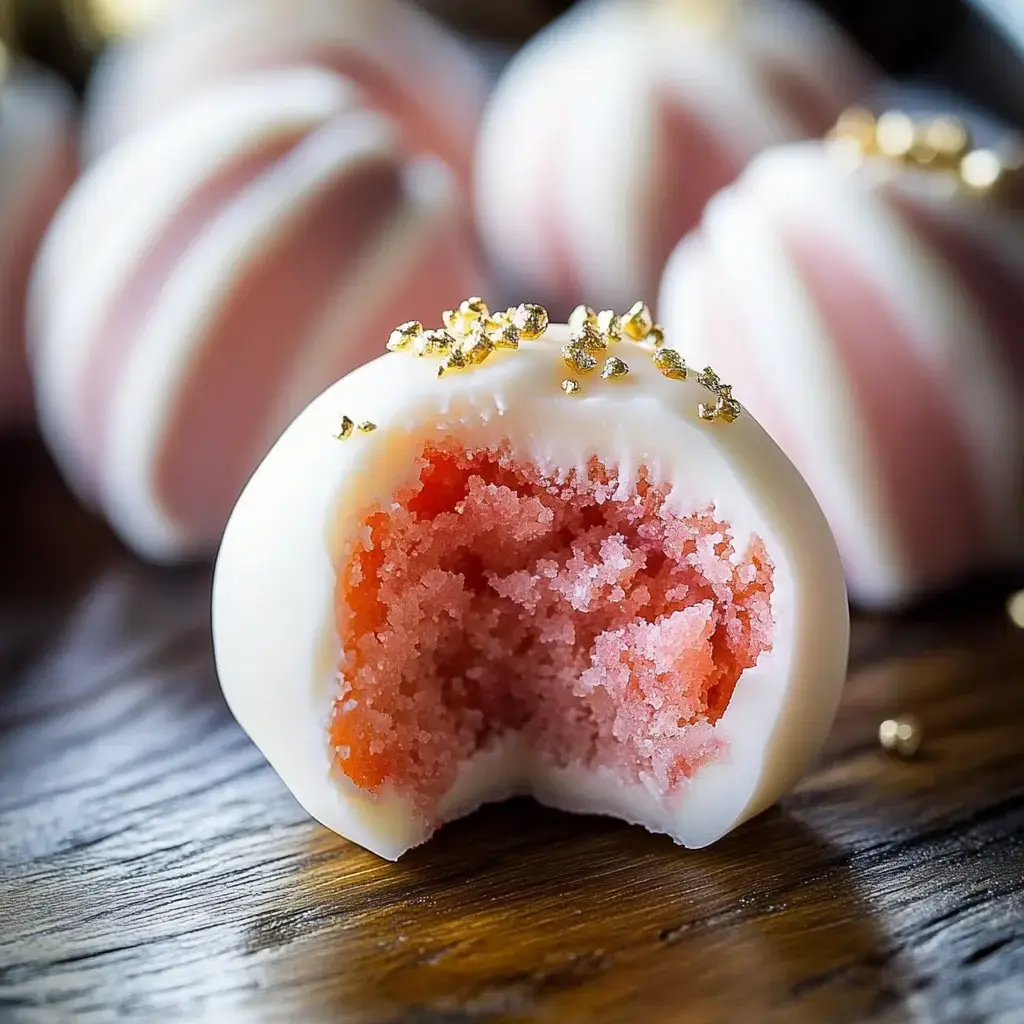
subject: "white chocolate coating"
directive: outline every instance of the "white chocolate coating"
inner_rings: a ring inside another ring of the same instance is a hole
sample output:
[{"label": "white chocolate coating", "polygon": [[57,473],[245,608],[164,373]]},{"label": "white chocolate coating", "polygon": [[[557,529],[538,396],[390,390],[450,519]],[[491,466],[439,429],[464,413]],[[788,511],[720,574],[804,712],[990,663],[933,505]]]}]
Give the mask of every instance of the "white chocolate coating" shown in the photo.
[{"label": "white chocolate coating", "polygon": [[[967,570],[1001,562],[1020,550],[1019,527],[1024,479],[1024,417],[1021,412],[1021,380],[1011,352],[1020,344],[992,319],[1013,308],[1024,285],[1024,220],[977,198],[954,194],[947,179],[922,173],[901,173],[876,160],[852,168],[819,143],[778,148],[758,158],[738,182],[710,202],[699,230],[680,245],[665,271],[658,308],[670,333],[693,358],[719,364],[804,474],[829,518],[843,556],[853,598],[871,606],[894,606]],[[974,478],[944,502],[893,485],[938,444],[937,426],[945,425],[962,444],[959,452],[948,449],[931,477],[935,489],[956,470]],[[877,302],[875,310],[864,307],[862,293],[849,290],[842,310],[828,309],[793,258],[792,238],[812,239],[822,274],[850,280],[851,267]],[[927,561],[912,557],[909,540],[928,525],[967,520],[963,498],[974,501],[971,543],[947,557],[940,544]],[[989,253],[1012,282],[980,291],[959,275],[949,250],[957,238]],[[904,366],[916,367],[900,401],[916,414],[913,435],[882,418],[886,407],[885,362],[904,380]],[[946,227],[948,238],[941,244],[922,233],[908,213],[916,210]],[[882,351],[869,343],[883,329],[893,339]],[[934,382],[926,397],[920,381]]]},{"label": "white chocolate coating", "polygon": [[[628,482],[643,463],[657,481],[672,485],[667,506],[686,514],[710,504],[731,524],[739,547],[756,532],[774,562],[773,650],[741,676],[728,708],[715,729],[731,744],[729,756],[699,772],[678,794],[662,800],[641,786],[577,768],[555,769],[540,764],[512,738],[468,761],[439,809],[445,820],[512,793],[529,793],[553,807],[617,815],[696,848],[711,842],[770,804],[791,785],[822,744],[834,714],[845,674],[848,640],[846,597],[838,555],[823,516],[796,470],[748,413],[731,424],[702,422],[696,408],[709,394],[693,380],[669,380],[651,364],[652,348],[624,341],[613,348],[631,367],[627,378],[603,382],[596,373],[582,378],[584,393],[569,398],[558,387],[567,372],[558,351],[569,335],[565,325],[552,325],[542,339],[494,355],[469,372],[436,376],[437,361],[405,352],[386,355],[360,368],[324,392],[289,427],[248,483],[227,526],[217,563],[213,599],[214,650],[222,687],[234,714],[305,808],[325,825],[385,857],[394,858],[429,835],[404,796],[373,798],[333,772],[327,737],[328,713],[336,691],[340,650],[334,623],[335,571],[360,533],[367,508],[387,503],[408,477],[423,440],[450,433],[474,446],[510,441],[517,456],[562,475],[595,455]],[[377,423],[376,431],[340,442],[334,438],[341,415]]]},{"label": "white chocolate coating", "polygon": [[100,63],[91,85],[85,133],[87,152],[93,157],[204,91],[255,72],[304,66],[335,72],[359,86],[362,103],[394,120],[413,152],[428,152],[444,159],[463,178],[467,172],[485,91],[485,79],[472,54],[450,33],[412,5],[389,0],[200,0],[176,5],[148,31],[113,48]]}]

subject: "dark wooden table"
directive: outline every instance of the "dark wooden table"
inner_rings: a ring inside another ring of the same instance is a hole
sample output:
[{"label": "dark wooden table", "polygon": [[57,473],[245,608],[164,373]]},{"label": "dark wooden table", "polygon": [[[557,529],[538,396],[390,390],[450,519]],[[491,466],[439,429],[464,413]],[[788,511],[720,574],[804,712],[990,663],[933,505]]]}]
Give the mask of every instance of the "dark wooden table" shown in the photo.
[{"label": "dark wooden table", "polygon": [[[620,1022],[731,1021],[1024,1021],[1024,639],[1002,612],[1008,581],[950,599],[898,620],[858,620],[849,685],[837,724],[820,765],[782,804],[705,852],[688,852],[632,827],[545,811],[524,800],[488,809],[450,828],[395,866],[310,823],[232,720],[217,688],[210,654],[207,569],[173,572],[145,568],[123,553],[99,525],[76,509],[33,443],[0,450],[0,679],[0,1021],[23,1022],[126,1020],[400,1024],[467,1024],[484,1021]],[[902,709],[914,711],[927,729],[923,752],[910,764],[888,760],[876,746],[879,718]]]}]

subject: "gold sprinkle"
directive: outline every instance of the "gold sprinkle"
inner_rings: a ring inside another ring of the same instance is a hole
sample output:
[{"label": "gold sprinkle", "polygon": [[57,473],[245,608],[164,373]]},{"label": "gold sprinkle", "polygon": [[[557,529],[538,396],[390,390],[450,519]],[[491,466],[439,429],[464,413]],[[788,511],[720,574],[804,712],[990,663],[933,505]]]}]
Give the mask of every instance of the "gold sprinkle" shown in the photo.
[{"label": "gold sprinkle", "polygon": [[511,322],[518,330],[523,340],[534,340],[542,336],[548,327],[549,319],[547,310],[542,306],[530,303],[523,303],[517,307],[511,317]]},{"label": "gold sprinkle", "polygon": [[861,152],[866,153],[872,152],[874,148],[876,129],[876,120],[873,114],[867,109],[854,107],[846,110],[841,113],[835,125],[826,137],[830,142],[838,141],[854,143]]},{"label": "gold sprinkle", "polygon": [[965,185],[970,189],[979,192],[986,192],[994,188],[999,181],[1003,173],[1002,163],[999,157],[992,149],[977,149],[964,156],[960,164],[960,176]]},{"label": "gold sprinkle", "polygon": [[875,130],[875,145],[879,154],[893,159],[902,160],[909,156],[913,148],[915,139],[915,126],[913,120],[903,112],[894,110],[882,114],[877,120]]},{"label": "gold sprinkle", "polygon": [[511,349],[518,349],[520,338],[525,336],[517,325],[511,322],[505,322],[488,331],[491,340],[496,348]]},{"label": "gold sprinkle", "polygon": [[423,325],[418,321],[409,321],[398,326],[390,335],[386,345],[387,351],[399,351],[408,348],[414,339],[423,334]]},{"label": "gold sprinkle", "polygon": [[608,341],[598,328],[595,323],[584,322],[578,331],[571,331],[570,336],[573,343],[591,352],[604,351],[608,346]]},{"label": "gold sprinkle", "polygon": [[609,342],[620,342],[622,339],[623,328],[622,319],[614,310],[602,310],[597,316],[597,325],[599,330]]},{"label": "gold sprinkle", "polygon": [[656,368],[666,377],[672,379],[687,380],[688,371],[684,359],[677,350],[669,348],[660,348],[653,354],[653,362]]},{"label": "gold sprinkle", "polygon": [[613,356],[608,358],[603,365],[601,376],[605,379],[613,379],[626,376],[629,372],[628,364],[618,358]]},{"label": "gold sprinkle", "polygon": [[702,372],[697,375],[697,382],[716,395],[720,393],[722,386],[720,378],[717,374],[710,366],[706,366]]},{"label": "gold sprinkle", "polygon": [[911,758],[919,751],[923,738],[923,731],[920,723],[913,715],[902,715],[896,718],[884,720],[879,726],[878,733],[879,743],[886,752],[902,758]]},{"label": "gold sprinkle", "polygon": [[721,421],[727,423],[732,423],[738,418],[742,410],[738,402],[731,397],[731,387],[723,386],[714,404],[698,403],[698,414],[701,420],[709,422]]},{"label": "gold sprinkle", "polygon": [[462,328],[462,318],[458,310],[443,310],[441,318],[443,326],[450,331],[458,333]]},{"label": "gold sprinkle", "polygon": [[574,308],[570,314],[568,320],[568,325],[570,330],[570,334],[574,337],[581,333],[585,325],[589,325],[596,329],[598,325],[597,316],[591,308],[581,304]]},{"label": "gold sprinkle", "polygon": [[482,331],[475,331],[468,343],[463,345],[462,352],[470,364],[479,364],[484,362],[494,350],[496,346],[494,340]]},{"label": "gold sprinkle", "polygon": [[582,392],[582,386],[577,380],[570,378],[562,379],[561,388],[565,394],[570,395],[578,394]]},{"label": "gold sprinkle", "polygon": [[739,416],[741,412],[741,407],[738,402],[730,397],[722,397],[719,400],[717,412],[718,418],[728,423],[734,422]]},{"label": "gold sprinkle", "polygon": [[957,118],[949,116],[939,116],[927,119],[915,126],[915,135],[913,147],[910,155],[914,162],[922,166],[938,169],[955,169],[960,161],[970,148],[970,135],[964,123]]},{"label": "gold sprinkle", "polygon": [[1009,619],[1017,628],[1024,629],[1024,590],[1020,590],[1011,595],[1007,602],[1006,608]]},{"label": "gold sprinkle", "polygon": [[416,352],[419,356],[442,355],[452,350],[455,346],[455,338],[448,331],[440,329],[426,331],[415,339]]},{"label": "gold sprinkle", "polygon": [[661,348],[665,343],[665,337],[664,328],[659,324],[654,324],[645,340],[653,344],[655,348]]},{"label": "gold sprinkle", "polygon": [[472,296],[461,303],[459,309],[460,314],[468,320],[485,318],[489,316],[489,310],[483,299],[478,296]]},{"label": "gold sprinkle", "polygon": [[377,425],[371,421],[364,421],[358,424],[357,430],[362,433],[369,433],[374,431],[377,429]]},{"label": "gold sprinkle", "polygon": [[343,415],[338,432],[334,435],[337,440],[347,440],[351,435],[354,428],[354,422],[347,415]]},{"label": "gold sprinkle", "polygon": [[652,315],[647,305],[641,301],[637,301],[626,314],[623,323],[623,329],[628,336],[637,341],[642,340],[649,334],[654,324]]},{"label": "gold sprinkle", "polygon": [[454,348],[448,354],[444,362],[439,365],[437,371],[437,376],[442,377],[447,373],[451,371],[465,369],[470,365],[470,361],[465,352],[459,348]]},{"label": "gold sprinkle", "polygon": [[577,344],[571,343],[562,347],[561,352],[564,361],[569,368],[581,374],[589,373],[597,367],[597,360],[589,351]]}]

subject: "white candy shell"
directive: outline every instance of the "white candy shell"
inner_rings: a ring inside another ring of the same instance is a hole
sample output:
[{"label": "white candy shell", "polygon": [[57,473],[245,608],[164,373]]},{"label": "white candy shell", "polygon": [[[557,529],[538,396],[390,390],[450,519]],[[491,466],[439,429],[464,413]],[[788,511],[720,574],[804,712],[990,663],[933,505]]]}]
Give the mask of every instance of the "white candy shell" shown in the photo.
[{"label": "white candy shell", "polygon": [[32,393],[25,353],[24,308],[31,266],[46,225],[74,176],[76,159],[74,103],[69,91],[52,77],[20,66],[6,82],[0,66],[0,428],[28,421],[31,411]]},{"label": "white candy shell", "polygon": [[[516,452],[551,470],[584,466],[593,453],[630,480],[641,462],[674,487],[671,500],[690,510],[713,502],[740,538],[758,532],[775,562],[774,650],[742,675],[716,731],[733,742],[731,757],[705,768],[673,799],[656,799],[646,787],[577,768],[551,768],[512,741],[469,760],[437,811],[444,821],[514,793],[528,793],[556,808],[616,815],[695,847],[706,845],[769,805],[792,784],[825,739],[846,671],[848,616],[840,562],[824,519],[799,474],[747,413],[731,424],[707,424],[696,413],[709,394],[694,381],[667,380],[652,366],[650,349],[621,344],[632,371],[622,381],[589,383],[584,394],[568,398],[558,387],[565,370],[558,353],[568,328],[556,325],[539,342],[523,342],[518,352],[497,352],[481,368],[436,378],[436,361],[398,352],[371,362],[328,389],[288,428],[247,485],[230,519],[218,557],[213,594],[213,631],[218,674],[232,711],[304,807],[326,826],[391,860],[430,834],[401,795],[372,797],[333,772],[326,729],[341,656],[334,624],[335,570],[369,506],[387,502],[406,481],[423,438],[450,432],[474,446],[510,439]],[[342,413],[377,423],[376,431],[340,443],[334,437]]]},{"label": "white candy shell", "polygon": [[852,597],[871,606],[899,604],[966,571],[1020,556],[1019,526],[1024,482],[1023,359],[1018,330],[1024,290],[1024,219],[976,198],[952,193],[950,181],[925,174],[897,173],[873,160],[853,171],[820,144],[809,143],[766,153],[709,205],[699,231],[681,244],[665,272],[659,307],[668,330],[695,359],[713,361],[747,399],[751,409],[800,468],[829,518],[844,559]]},{"label": "white candy shell", "polygon": [[113,49],[101,63],[91,88],[86,134],[88,152],[94,156],[204,90],[255,71],[309,65],[340,74],[358,85],[363,103],[393,119],[410,151],[439,155],[463,177],[467,174],[485,89],[484,75],[469,52],[450,34],[412,6],[392,0],[219,0],[183,5],[148,32]]},{"label": "white candy shell", "polygon": [[481,233],[494,263],[524,289],[567,307],[577,301],[620,309],[655,288],[667,255],[685,232],[696,224],[705,201],[735,176],[752,155],[774,143],[822,134],[842,109],[863,93],[869,75],[850,45],[811,8],[779,0],[755,5],[732,3],[733,17],[716,30],[684,16],[685,4],[589,0],[524,46],[505,71],[486,109],[476,161],[476,202]]},{"label": "white candy shell", "polygon": [[212,550],[243,483],[284,426],[325,384],[367,359],[392,326],[392,315],[422,316],[482,285],[450,172],[432,158],[405,159],[389,122],[361,107],[350,83],[315,68],[265,72],[205,93],[110,151],[81,178],[50,230],[35,273],[32,295],[32,358],[43,433],[78,492],[101,507],[124,539],[146,558],[172,560]]}]

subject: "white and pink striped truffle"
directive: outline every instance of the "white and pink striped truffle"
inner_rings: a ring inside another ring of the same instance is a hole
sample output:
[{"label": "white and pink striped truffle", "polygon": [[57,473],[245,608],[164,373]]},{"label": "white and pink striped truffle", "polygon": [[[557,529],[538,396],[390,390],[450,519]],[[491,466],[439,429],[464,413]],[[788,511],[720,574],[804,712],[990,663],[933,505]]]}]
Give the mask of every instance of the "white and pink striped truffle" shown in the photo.
[{"label": "white and pink striped truffle", "polygon": [[47,224],[74,176],[76,164],[76,129],[73,97],[56,79],[23,65],[10,66],[0,43],[0,429],[29,422],[32,406],[32,394],[25,349],[25,302],[32,263]]},{"label": "white and pink striped truffle", "polygon": [[574,302],[623,307],[637,294],[653,293],[671,248],[699,219],[704,203],[760,150],[780,142],[820,135],[868,86],[869,73],[850,43],[822,16],[792,0],[588,0],[536,37],[514,58],[497,85],[485,115],[477,152],[476,202],[480,229],[493,261],[516,284],[567,309]]},{"label": "white and pink striped truffle", "polygon": [[[235,716],[308,811],[327,826],[384,857],[395,859],[443,824],[484,803],[523,793],[565,810],[615,815],[694,847],[711,843],[779,798],[820,748],[834,715],[845,673],[849,625],[840,560],[824,517],[797,471],[756,421],[703,375],[659,365],[654,341],[609,341],[593,366],[572,349],[572,377],[563,356],[571,328],[556,323],[519,340],[516,350],[472,347],[463,361],[398,350],[365,365],[324,392],[290,426],[252,477],[232,515],[216,562],[212,630],[219,678]],[[727,419],[709,413],[719,398],[732,408]]]},{"label": "white and pink striped truffle", "polygon": [[699,230],[679,246],[664,276],[659,309],[670,332],[694,358],[710,360],[732,379],[762,423],[799,467],[818,497],[838,540],[853,598],[870,605],[894,605],[974,570],[1019,557],[1024,465],[1024,350],[1019,333],[1024,306],[1024,215],[967,192],[952,174],[902,169],[875,157],[850,165],[846,154],[822,144],[806,143],[766,153],[736,183],[710,202]]},{"label": "white and pink striped truffle", "polygon": [[407,155],[400,126],[362,104],[360,92],[347,80],[320,68],[279,68],[247,74],[196,93],[106,151],[80,180],[52,225],[37,265],[31,301],[31,353],[43,432],[77,491],[103,509],[127,543],[147,558],[171,560],[212,550],[245,480],[286,423],[328,382],[367,360],[396,315],[416,318],[481,287],[481,274],[453,173],[435,157]]},{"label": "white and pink striped truffle", "polygon": [[362,104],[387,116],[398,127],[400,140],[410,153],[432,153],[447,162],[463,182],[467,179],[478,121],[486,90],[486,80],[474,56],[459,40],[413,6],[398,0],[195,0],[174,5],[148,30],[119,44],[104,58],[91,86],[86,134],[88,152],[95,155],[208,89],[252,72],[278,68],[317,67],[341,75],[356,85]]}]

